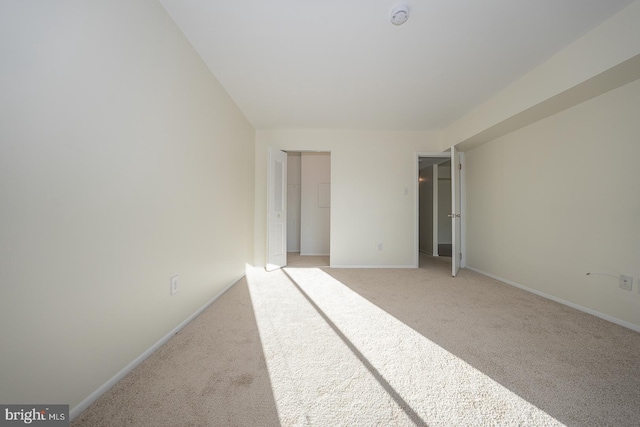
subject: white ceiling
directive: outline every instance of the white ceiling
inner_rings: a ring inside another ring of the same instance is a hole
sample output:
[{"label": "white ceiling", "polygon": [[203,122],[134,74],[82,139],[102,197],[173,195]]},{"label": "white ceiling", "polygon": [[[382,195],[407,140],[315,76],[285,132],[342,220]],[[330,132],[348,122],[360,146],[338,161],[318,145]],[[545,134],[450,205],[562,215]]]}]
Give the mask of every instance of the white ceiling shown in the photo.
[{"label": "white ceiling", "polygon": [[629,4],[633,0],[407,0],[411,16],[403,26],[390,24],[390,10],[399,1],[389,0],[159,0],[254,127],[258,129],[294,128],[384,130],[436,130],[448,125],[539,64]]}]

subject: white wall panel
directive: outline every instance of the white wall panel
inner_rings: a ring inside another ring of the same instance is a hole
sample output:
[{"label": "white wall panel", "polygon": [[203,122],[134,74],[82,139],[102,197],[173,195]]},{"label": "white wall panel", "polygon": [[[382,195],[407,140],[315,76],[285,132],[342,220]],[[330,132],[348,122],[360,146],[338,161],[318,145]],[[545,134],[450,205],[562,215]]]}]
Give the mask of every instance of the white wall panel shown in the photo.
[{"label": "white wall panel", "polygon": [[[252,257],[254,185],[254,130],[160,5],[154,1],[97,1],[3,2],[0,17],[0,75],[0,284],[0,373],[0,402],[68,402],[72,409],[243,274]],[[180,292],[170,297],[170,276],[180,275]]]}]

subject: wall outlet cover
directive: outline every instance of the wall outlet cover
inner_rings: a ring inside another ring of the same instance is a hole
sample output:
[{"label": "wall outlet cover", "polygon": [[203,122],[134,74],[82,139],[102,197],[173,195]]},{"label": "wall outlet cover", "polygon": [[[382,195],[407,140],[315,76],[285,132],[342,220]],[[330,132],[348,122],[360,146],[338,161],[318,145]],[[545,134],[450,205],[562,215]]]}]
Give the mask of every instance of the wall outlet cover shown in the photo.
[{"label": "wall outlet cover", "polygon": [[621,273],[619,281],[619,286],[620,288],[628,291],[632,291],[633,283],[633,278],[632,276],[622,275]]},{"label": "wall outlet cover", "polygon": [[176,294],[179,290],[179,276],[177,275],[170,277],[170,295],[172,295]]}]

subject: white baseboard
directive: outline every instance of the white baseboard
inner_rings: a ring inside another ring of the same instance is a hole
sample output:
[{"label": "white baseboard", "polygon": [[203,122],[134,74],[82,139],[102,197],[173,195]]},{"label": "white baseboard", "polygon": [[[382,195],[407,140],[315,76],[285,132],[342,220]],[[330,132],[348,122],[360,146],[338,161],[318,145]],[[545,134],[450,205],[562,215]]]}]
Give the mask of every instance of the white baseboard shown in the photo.
[{"label": "white baseboard", "polygon": [[640,333],[640,326],[634,324],[623,320],[597,311],[546,293],[497,276],[472,267],[467,266],[466,269],[467,269],[510,285],[545,298],[573,308],[611,322],[635,331]]},{"label": "white baseboard", "polygon": [[400,269],[406,269],[411,268],[413,269],[418,268],[414,265],[330,265],[330,268],[339,268],[370,269],[379,268]]},{"label": "white baseboard", "polygon": [[227,286],[200,308],[172,330],[135,359],[75,407],[70,410],[69,417],[71,421],[79,415],[101,396],[140,364],[200,314],[229,289],[245,276],[245,274]]}]

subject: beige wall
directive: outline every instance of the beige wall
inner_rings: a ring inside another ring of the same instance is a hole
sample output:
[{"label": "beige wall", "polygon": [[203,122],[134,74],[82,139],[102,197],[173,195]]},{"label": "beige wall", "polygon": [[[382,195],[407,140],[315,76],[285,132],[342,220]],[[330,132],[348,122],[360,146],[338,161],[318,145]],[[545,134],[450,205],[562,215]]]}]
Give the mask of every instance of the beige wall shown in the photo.
[{"label": "beige wall", "polygon": [[420,176],[422,180],[419,184],[419,237],[419,251],[433,255],[434,251],[433,239],[434,235],[434,176],[434,166],[432,165],[425,168],[420,171]]},{"label": "beige wall", "polygon": [[636,1],[546,61],[443,130],[443,149],[462,143],[465,149],[489,141],[554,113],[634,80],[640,72],[640,35],[640,0]]},{"label": "beige wall", "polygon": [[438,179],[437,183],[438,187],[438,224],[438,244],[452,244],[452,219],[448,217],[452,210],[452,197],[451,162],[449,162],[445,165],[437,165],[437,171]]},{"label": "beige wall", "polygon": [[[640,274],[640,175],[638,171],[640,123],[640,81],[636,81],[467,152],[467,265],[482,271],[625,322],[640,328],[640,295],[638,289]],[[586,276],[585,272],[603,272],[632,275],[636,277],[633,292],[620,290],[617,279],[604,276]]]},{"label": "beige wall", "polygon": [[300,230],[301,214],[301,189],[302,185],[301,160],[301,153],[288,153],[287,160],[287,252],[300,252],[301,228]]},{"label": "beige wall", "polygon": [[[268,146],[289,150],[332,152],[331,260],[334,266],[413,266],[415,261],[416,152],[437,152],[476,135],[638,54],[638,1],[443,132],[254,131],[157,2],[100,0],[61,2],[4,2],[0,16],[0,76],[0,337],[0,402],[70,403],[73,408],[243,273],[245,261],[264,266],[266,226],[266,155]],[[638,83],[633,83],[468,152],[469,265],[640,326],[637,280],[632,294],[618,289],[614,278],[583,276],[588,270],[627,273],[638,277],[638,178]],[[169,297],[169,276],[180,274],[182,288],[176,296]]]},{"label": "beige wall", "polygon": [[[331,265],[337,267],[360,266],[388,266],[409,267],[414,265],[417,251],[416,208],[417,163],[416,152],[437,151],[440,144],[436,134],[424,132],[368,132],[352,131],[258,130],[256,134],[256,188],[255,211],[255,265],[264,265],[266,248],[266,178],[268,147],[294,151],[326,151],[331,153]],[[377,243],[382,243],[383,251],[377,251]]]},{"label": "beige wall", "polygon": [[[4,403],[67,403],[74,407],[245,272],[245,264],[253,259],[254,131],[157,1],[4,2],[0,16],[2,62],[0,66],[0,279],[0,401]],[[169,296],[169,277],[179,273],[182,288],[174,297]]]},{"label": "beige wall", "polygon": [[331,155],[326,153],[301,153],[301,179],[302,183],[301,194],[301,214],[300,255],[329,255],[330,249],[330,203],[320,205],[320,185],[331,183]]}]

